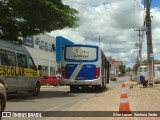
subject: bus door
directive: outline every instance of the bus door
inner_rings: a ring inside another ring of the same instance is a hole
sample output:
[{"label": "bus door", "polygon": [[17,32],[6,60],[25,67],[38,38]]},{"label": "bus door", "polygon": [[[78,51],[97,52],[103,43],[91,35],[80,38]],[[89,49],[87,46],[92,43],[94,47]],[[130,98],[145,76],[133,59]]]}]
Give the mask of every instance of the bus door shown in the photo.
[{"label": "bus door", "polygon": [[7,90],[7,92],[16,92],[17,90],[18,85],[17,76],[5,76],[4,79],[4,83]]},{"label": "bus door", "polygon": [[28,78],[29,77],[25,76],[25,70],[27,67],[27,56],[22,54],[19,54],[18,52],[17,56],[18,66],[20,71],[20,75],[18,77],[18,91],[22,91],[27,89],[28,85],[28,81],[27,83],[28,80]]}]

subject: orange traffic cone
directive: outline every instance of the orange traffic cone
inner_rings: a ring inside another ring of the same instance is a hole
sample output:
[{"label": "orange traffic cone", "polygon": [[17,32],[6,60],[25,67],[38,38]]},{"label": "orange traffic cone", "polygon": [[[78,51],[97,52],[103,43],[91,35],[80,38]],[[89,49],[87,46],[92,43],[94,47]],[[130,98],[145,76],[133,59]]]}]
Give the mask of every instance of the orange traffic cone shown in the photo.
[{"label": "orange traffic cone", "polygon": [[125,85],[123,82],[122,86],[121,95],[120,101],[119,112],[120,113],[130,114],[131,113],[129,104],[128,99],[128,97],[126,91]]}]

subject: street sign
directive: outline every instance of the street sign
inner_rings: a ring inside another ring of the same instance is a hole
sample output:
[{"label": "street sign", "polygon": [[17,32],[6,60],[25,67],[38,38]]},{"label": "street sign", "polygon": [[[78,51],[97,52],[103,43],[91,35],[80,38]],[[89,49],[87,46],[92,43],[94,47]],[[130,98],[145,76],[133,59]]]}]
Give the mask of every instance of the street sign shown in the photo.
[{"label": "street sign", "polygon": [[154,60],[154,56],[152,52],[150,55],[150,59],[153,60]]}]

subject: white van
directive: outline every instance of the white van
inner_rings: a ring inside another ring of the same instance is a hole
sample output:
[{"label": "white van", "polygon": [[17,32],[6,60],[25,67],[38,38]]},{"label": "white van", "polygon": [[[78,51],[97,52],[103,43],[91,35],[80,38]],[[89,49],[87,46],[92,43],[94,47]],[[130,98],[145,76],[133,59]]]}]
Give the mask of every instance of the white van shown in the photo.
[{"label": "white van", "polygon": [[25,48],[23,45],[21,45],[13,44],[13,43],[2,40],[0,40],[0,83],[1,83],[5,86],[7,93],[7,94],[14,93],[29,92],[36,96],[40,93],[40,76],[38,72],[41,68],[41,66],[38,66],[38,71],[37,69],[32,58],[30,54]]},{"label": "white van", "polygon": [[[145,80],[146,80],[150,79],[148,77],[148,66],[146,65],[141,65],[138,69],[138,76],[139,78],[141,74],[145,76]],[[155,64],[154,67],[154,79],[155,83],[156,83],[160,82],[160,64]]]},{"label": "white van", "polygon": [[3,84],[1,82],[0,85],[0,112],[3,112],[5,109],[6,105],[6,101],[7,97],[6,98],[7,94],[6,96],[6,90]]},{"label": "white van", "polygon": [[138,71],[138,75],[136,76],[140,77],[140,75],[144,75],[145,76],[145,80],[148,80],[148,66],[144,65],[140,66],[139,65]]}]

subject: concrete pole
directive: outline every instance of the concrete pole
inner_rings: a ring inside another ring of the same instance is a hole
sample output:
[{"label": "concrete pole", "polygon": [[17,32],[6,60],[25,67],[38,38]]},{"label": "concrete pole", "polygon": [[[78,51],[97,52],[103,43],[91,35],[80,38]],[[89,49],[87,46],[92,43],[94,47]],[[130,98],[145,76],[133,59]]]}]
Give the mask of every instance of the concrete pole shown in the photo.
[{"label": "concrete pole", "polygon": [[147,42],[147,52],[148,66],[148,72],[149,78],[148,85],[153,81],[151,80],[153,71],[152,72],[152,67],[151,63],[152,63],[150,56],[152,54],[153,54],[152,39],[151,23],[150,8],[150,6],[151,0],[146,0],[146,8],[147,6],[146,13],[146,19],[145,17],[146,24],[146,28]]}]

